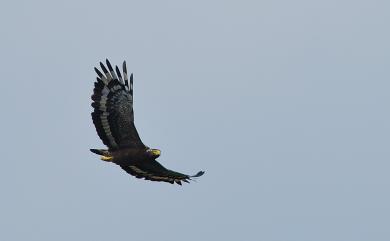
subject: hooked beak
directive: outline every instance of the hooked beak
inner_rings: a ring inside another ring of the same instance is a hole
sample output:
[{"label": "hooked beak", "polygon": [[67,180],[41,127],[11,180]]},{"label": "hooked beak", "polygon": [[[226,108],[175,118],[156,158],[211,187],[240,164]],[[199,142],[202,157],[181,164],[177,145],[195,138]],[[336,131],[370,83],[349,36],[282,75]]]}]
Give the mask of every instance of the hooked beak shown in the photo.
[{"label": "hooked beak", "polygon": [[151,152],[153,156],[158,157],[161,155],[161,151],[157,149],[151,149],[150,152]]}]

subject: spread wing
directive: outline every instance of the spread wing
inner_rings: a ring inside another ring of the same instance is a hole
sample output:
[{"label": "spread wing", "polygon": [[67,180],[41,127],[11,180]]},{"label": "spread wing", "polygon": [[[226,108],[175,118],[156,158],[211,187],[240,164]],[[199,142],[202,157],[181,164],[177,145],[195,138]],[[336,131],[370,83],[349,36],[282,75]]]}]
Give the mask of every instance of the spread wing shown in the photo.
[{"label": "spread wing", "polygon": [[95,70],[98,76],[95,85],[94,92],[92,96],[92,106],[94,110],[91,114],[97,133],[105,145],[109,147],[110,150],[116,150],[124,147],[135,148],[143,148],[144,146],[138,134],[134,124],[133,101],[133,75],[130,76],[130,86],[127,73],[126,62],[123,63],[123,77],[117,65],[116,68],[116,73],[107,59],[106,58],[107,70],[103,63],[100,62],[100,66],[104,74],[102,74],[96,67]]},{"label": "spread wing", "polygon": [[204,173],[202,170],[195,175],[191,176],[173,171],[165,168],[159,163],[155,160],[148,160],[146,161],[138,162],[133,165],[121,165],[121,168],[130,174],[138,178],[143,178],[146,180],[167,182],[172,184],[176,183],[181,185],[181,181],[188,183],[191,178],[201,177]]}]

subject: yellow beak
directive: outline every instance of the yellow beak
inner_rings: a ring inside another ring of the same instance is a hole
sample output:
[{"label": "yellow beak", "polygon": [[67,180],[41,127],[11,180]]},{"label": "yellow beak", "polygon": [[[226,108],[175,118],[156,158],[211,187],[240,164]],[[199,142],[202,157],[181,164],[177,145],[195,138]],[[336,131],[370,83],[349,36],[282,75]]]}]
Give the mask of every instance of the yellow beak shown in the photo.
[{"label": "yellow beak", "polygon": [[161,155],[161,151],[157,149],[153,149],[152,152],[153,155],[156,156],[160,156]]}]

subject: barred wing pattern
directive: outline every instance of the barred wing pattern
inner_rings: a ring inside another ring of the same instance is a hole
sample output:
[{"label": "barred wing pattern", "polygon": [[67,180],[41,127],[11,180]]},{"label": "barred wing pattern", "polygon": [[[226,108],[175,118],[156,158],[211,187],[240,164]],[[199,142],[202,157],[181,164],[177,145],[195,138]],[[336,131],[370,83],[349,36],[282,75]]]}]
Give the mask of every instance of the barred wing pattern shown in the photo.
[{"label": "barred wing pattern", "polygon": [[98,75],[93,94],[91,98],[93,101],[92,106],[94,110],[91,114],[97,132],[100,138],[106,146],[108,146],[109,150],[116,150],[124,147],[135,148],[141,148],[145,147],[140,138],[134,124],[133,101],[133,75],[130,76],[130,85],[127,72],[126,62],[123,62],[123,77],[117,65],[116,68],[116,73],[107,59],[106,59],[107,70],[103,63],[100,62],[100,66],[104,74],[103,74],[95,67],[95,71]]},{"label": "barred wing pattern", "polygon": [[181,185],[181,181],[188,183],[191,178],[201,177],[204,173],[203,171],[199,171],[196,175],[191,176],[173,171],[165,168],[159,163],[155,160],[150,160],[150,161],[139,163],[139,165],[136,164],[127,166],[125,165],[121,165],[121,168],[131,175],[135,176],[137,178],[143,178],[146,180],[167,182],[172,184],[176,183]]}]

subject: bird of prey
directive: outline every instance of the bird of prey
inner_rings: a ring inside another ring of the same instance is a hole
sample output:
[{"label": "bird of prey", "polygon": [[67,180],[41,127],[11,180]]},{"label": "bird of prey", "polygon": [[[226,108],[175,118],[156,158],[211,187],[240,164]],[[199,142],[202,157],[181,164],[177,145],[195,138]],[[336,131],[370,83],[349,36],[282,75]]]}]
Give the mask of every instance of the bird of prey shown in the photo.
[{"label": "bird of prey", "polygon": [[173,184],[175,183],[181,185],[181,182],[188,182],[193,178],[199,177],[205,173],[201,171],[194,175],[187,175],[167,169],[155,160],[160,156],[161,151],[157,149],[152,149],[142,143],[134,124],[133,99],[133,73],[128,77],[126,62],[123,62],[123,72],[121,73],[117,65],[114,72],[114,68],[106,58],[107,69],[101,61],[100,64],[103,73],[95,67],[95,71],[98,76],[94,86],[93,94],[91,97],[93,110],[92,114],[92,119],[99,137],[109,149],[90,149],[90,151],[101,156],[101,160],[114,163],[118,165],[128,173],[138,178],[143,178],[146,180],[167,182]]}]

